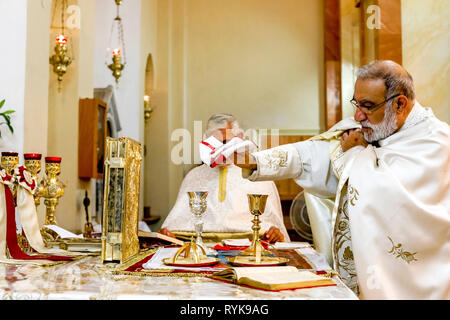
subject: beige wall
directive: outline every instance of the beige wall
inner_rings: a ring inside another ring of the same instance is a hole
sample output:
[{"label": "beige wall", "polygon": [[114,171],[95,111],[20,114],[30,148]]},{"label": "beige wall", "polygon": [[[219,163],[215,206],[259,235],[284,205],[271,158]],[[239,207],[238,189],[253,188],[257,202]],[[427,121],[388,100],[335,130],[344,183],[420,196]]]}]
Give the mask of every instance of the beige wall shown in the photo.
[{"label": "beige wall", "polygon": [[356,72],[360,65],[360,13],[359,9],[355,7],[355,2],[352,0],[340,0],[340,34],[341,56],[341,96],[342,118],[352,117],[354,113],[354,109],[350,102],[353,96],[354,88],[354,84],[356,80]]},{"label": "beige wall", "polygon": [[[154,113],[146,132],[148,159],[146,166],[146,204],[151,206],[153,215],[165,217],[174,204],[184,172],[183,165],[175,165],[170,160],[171,149],[180,141],[170,141],[171,133],[178,128],[186,128],[194,135],[194,121],[202,121],[204,125],[210,115],[217,112],[227,112],[236,115],[245,128],[278,128],[285,132],[316,133],[324,128],[320,110],[323,106],[323,2],[315,0],[176,0],[157,0],[157,26],[155,66],[155,92],[153,98]],[[190,141],[193,150],[199,141]]]},{"label": "beige wall", "polygon": [[[78,179],[78,120],[79,98],[93,98],[93,68],[94,54],[93,47],[94,39],[93,35],[94,25],[95,1],[83,0],[75,1],[68,1],[69,5],[78,3],[81,14],[81,22],[80,29],[71,30],[73,45],[74,59],[64,76],[60,92],[58,92],[58,86],[55,74],[50,70],[48,93],[48,125],[47,156],[62,156],[60,180],[66,184],[64,196],[60,198],[55,214],[58,224],[62,227],[76,233],[82,232],[85,220],[84,209],[82,205],[82,200],[84,196],[84,190],[88,190],[91,201],[90,211],[94,210],[95,196],[91,191],[91,182]],[[51,34],[49,47],[53,49],[54,43],[53,32]]]},{"label": "beige wall", "polygon": [[217,0],[192,0],[187,2],[185,17],[185,50],[186,68],[185,73],[187,122],[191,126],[193,120],[207,120],[209,115],[216,112],[228,112],[237,116],[246,127],[257,128],[301,129],[315,131],[320,130],[319,111],[322,102],[323,28],[323,1],[311,0],[244,0],[221,1]]},{"label": "beige wall", "polygon": [[401,0],[402,12],[402,32],[403,66],[410,72],[413,77],[415,82],[417,99],[424,106],[431,107],[438,118],[450,124],[450,92],[449,88],[450,78],[450,9],[448,0],[431,0],[427,1],[417,0]]}]

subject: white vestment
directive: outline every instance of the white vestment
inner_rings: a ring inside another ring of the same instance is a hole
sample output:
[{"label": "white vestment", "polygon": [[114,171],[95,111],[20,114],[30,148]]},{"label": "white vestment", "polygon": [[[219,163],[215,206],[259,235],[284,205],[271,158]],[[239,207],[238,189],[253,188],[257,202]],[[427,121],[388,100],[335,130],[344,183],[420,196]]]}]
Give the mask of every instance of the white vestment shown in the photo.
[{"label": "white vestment", "polygon": [[325,138],[296,143],[254,153],[259,168],[248,179],[257,180],[295,178],[297,182],[315,197],[330,199],[335,194],[333,211],[325,210],[318,214],[322,219],[322,233],[330,233],[333,264],[338,273],[348,271],[344,278],[350,286],[356,277],[361,299],[450,299],[450,130],[448,125],[434,117],[430,109],[425,109],[417,102],[400,130],[387,138],[379,141],[379,147],[354,147],[343,153],[338,139],[328,139],[336,132],[342,132],[353,120],[346,119],[324,134]]},{"label": "white vestment", "polygon": [[227,166],[226,169],[217,167],[212,168],[205,164],[191,170],[183,180],[176,202],[163,224],[161,228],[166,228],[171,231],[191,232],[195,231],[189,205],[188,191],[208,191],[206,211],[203,216],[203,233],[252,233],[253,217],[250,213],[247,194],[269,194],[264,213],[260,216],[262,233],[273,226],[278,228],[284,236],[286,241],[291,241],[284,225],[281,205],[279,196],[276,186],[273,182],[253,182],[242,178],[241,169],[233,165]]}]

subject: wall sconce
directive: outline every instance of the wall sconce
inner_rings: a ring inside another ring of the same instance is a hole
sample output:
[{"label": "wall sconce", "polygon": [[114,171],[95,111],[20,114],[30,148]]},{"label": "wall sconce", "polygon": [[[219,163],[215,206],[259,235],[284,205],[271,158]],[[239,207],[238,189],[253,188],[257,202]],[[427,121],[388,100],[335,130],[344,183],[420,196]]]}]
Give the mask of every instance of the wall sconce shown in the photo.
[{"label": "wall sconce", "polygon": [[[122,20],[119,15],[119,7],[122,1],[123,0],[115,0],[117,8],[117,13],[116,17],[113,21],[109,43],[110,46],[107,50],[106,64],[108,68],[112,71],[112,74],[115,79],[116,83],[118,83],[119,79],[126,64],[125,45],[124,38],[123,33],[124,35]],[[117,42],[115,46],[112,45],[114,31],[117,33]],[[114,47],[110,55],[108,52]],[[111,60],[112,58],[112,63],[108,64]]]},{"label": "wall sconce", "polygon": [[[64,25],[65,22],[64,13],[67,8],[67,0],[61,0],[61,31],[56,38],[54,50],[54,54],[49,58],[49,62],[53,67],[53,72],[57,75],[58,85],[58,91],[62,90],[61,89],[61,84],[64,75],[67,71],[67,67],[70,65],[73,60],[73,58],[68,55],[68,38],[65,34],[65,30]],[[57,5],[55,1],[54,13],[56,10]]]},{"label": "wall sconce", "polygon": [[153,111],[152,106],[151,108],[150,97],[149,95],[145,95],[144,98],[144,115],[145,123],[147,124],[149,119],[151,118],[151,114]]}]

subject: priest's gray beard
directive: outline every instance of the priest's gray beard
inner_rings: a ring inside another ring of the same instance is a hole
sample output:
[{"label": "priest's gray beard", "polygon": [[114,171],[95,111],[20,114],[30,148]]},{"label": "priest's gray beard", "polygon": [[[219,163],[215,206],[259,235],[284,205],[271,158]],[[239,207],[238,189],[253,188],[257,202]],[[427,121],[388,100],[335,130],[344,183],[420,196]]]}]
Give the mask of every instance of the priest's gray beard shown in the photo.
[{"label": "priest's gray beard", "polygon": [[361,125],[372,129],[372,131],[367,132],[363,132],[364,137],[367,142],[372,142],[381,140],[391,135],[396,131],[398,127],[397,123],[397,119],[393,111],[392,103],[388,103],[390,104],[385,109],[385,114],[383,119],[381,123],[377,124],[372,124],[367,120],[361,121]]}]

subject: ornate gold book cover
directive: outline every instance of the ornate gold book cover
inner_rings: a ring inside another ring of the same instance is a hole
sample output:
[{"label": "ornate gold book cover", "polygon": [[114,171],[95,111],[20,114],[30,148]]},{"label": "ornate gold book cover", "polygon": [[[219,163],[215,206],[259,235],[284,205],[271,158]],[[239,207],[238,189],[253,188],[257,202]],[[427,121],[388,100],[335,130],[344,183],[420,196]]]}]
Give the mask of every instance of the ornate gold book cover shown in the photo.
[{"label": "ornate gold book cover", "polygon": [[140,180],[141,162],[142,158],[141,153],[142,149],[141,144],[129,138],[107,138],[106,142],[104,179],[104,198],[102,244],[102,258],[103,262],[112,262],[123,263],[132,257],[139,253],[138,225]]}]

